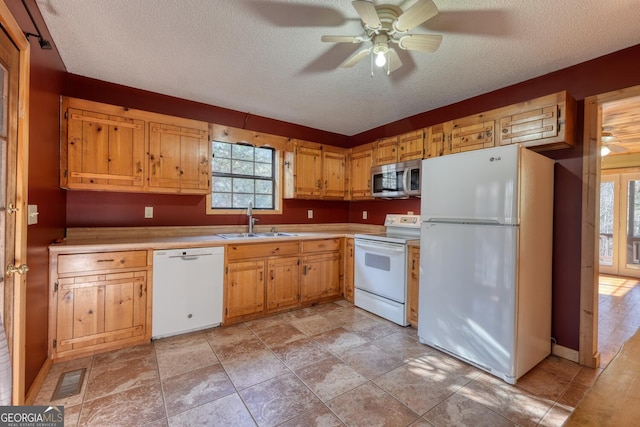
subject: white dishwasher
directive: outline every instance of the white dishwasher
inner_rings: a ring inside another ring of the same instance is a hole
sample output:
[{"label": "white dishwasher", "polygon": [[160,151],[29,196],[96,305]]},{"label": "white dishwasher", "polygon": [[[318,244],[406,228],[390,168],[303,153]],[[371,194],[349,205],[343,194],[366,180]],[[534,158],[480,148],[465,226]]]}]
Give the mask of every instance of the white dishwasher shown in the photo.
[{"label": "white dishwasher", "polygon": [[152,338],[160,338],[220,325],[222,321],[224,266],[224,247],[197,248],[160,250],[154,251],[153,264]]}]

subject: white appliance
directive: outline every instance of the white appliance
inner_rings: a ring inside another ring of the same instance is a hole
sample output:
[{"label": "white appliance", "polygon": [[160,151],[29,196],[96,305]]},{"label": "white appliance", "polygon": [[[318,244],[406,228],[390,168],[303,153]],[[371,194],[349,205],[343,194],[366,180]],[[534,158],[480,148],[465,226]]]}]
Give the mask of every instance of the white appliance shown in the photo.
[{"label": "white appliance", "polygon": [[159,250],[154,251],[153,262],[152,337],[159,338],[198,330],[220,325],[222,321],[224,266],[224,246],[217,247]]},{"label": "white appliance", "polygon": [[420,215],[410,215],[388,214],[385,219],[386,233],[379,235],[372,235],[356,234],[354,240],[354,282],[355,288],[354,301],[355,305],[386,319],[403,326],[407,326],[406,305],[407,283],[406,273],[407,269],[407,241],[420,239]]},{"label": "white appliance", "polygon": [[373,197],[380,198],[407,198],[411,196],[420,196],[421,190],[420,188],[421,184],[420,173],[422,162],[420,159],[375,166],[371,167],[371,193]]},{"label": "white appliance", "polygon": [[421,238],[418,336],[421,342],[457,357],[513,384],[525,373],[551,353],[551,291],[553,180],[554,161],[518,145],[472,151],[424,160],[421,208],[422,225]]}]

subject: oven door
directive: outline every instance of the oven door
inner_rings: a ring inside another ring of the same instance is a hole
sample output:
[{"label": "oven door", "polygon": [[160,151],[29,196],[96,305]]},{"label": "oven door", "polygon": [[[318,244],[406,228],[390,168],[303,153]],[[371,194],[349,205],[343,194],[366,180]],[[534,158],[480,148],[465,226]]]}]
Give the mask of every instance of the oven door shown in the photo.
[{"label": "oven door", "polygon": [[363,290],[392,300],[404,304],[406,299],[406,244],[376,241],[363,239],[355,239],[354,264],[355,273],[354,274],[355,288]]}]

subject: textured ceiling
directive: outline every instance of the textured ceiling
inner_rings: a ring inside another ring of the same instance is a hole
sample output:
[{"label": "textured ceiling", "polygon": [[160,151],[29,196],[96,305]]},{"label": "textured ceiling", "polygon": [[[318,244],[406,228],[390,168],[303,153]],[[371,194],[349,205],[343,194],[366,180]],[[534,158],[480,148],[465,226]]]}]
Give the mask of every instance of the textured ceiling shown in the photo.
[{"label": "textured ceiling", "polygon": [[[634,45],[640,41],[639,0],[434,0],[441,13],[415,29],[411,33],[436,33],[445,36],[436,53],[409,52],[398,49],[404,65],[389,76],[377,69],[374,78],[370,77],[370,61],[365,59],[352,68],[339,68],[340,64],[362,46],[357,44],[333,44],[320,42],[321,35],[361,35],[361,24],[350,0],[36,0],[68,72],[75,74],[347,135],[353,135],[410,116],[535,77]],[[405,10],[416,0],[384,0],[373,2],[399,5]]]}]

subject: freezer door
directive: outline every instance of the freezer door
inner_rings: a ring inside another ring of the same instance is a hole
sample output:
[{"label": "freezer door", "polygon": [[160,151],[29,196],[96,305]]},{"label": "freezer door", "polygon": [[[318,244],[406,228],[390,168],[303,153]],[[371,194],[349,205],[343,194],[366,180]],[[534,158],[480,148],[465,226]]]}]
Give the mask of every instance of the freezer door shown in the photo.
[{"label": "freezer door", "polygon": [[418,333],[421,342],[445,351],[513,383],[515,374],[516,268],[516,250],[518,227],[512,226],[424,223],[421,232],[419,303],[419,318]]},{"label": "freezer door", "polygon": [[520,147],[515,145],[489,149],[477,150],[423,160],[422,178],[421,216],[423,221],[458,220],[476,222],[482,221],[495,222],[502,224],[518,224],[518,160]]}]

